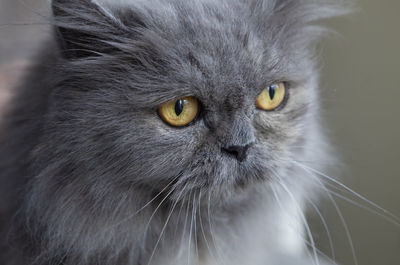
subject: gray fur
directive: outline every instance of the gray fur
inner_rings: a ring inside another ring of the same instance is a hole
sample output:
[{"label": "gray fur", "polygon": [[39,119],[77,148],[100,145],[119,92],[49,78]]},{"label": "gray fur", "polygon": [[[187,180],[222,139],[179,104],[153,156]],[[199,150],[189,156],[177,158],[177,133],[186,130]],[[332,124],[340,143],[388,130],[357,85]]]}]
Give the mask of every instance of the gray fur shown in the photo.
[{"label": "gray fur", "polygon": [[[318,194],[320,184],[317,178],[294,164],[292,160],[311,161],[319,165],[327,158],[325,142],[318,124],[318,100],[315,43],[323,30],[310,23],[342,12],[328,0],[219,0],[173,0],[121,1],[53,0],[54,22],[54,39],[49,40],[23,86],[19,88],[2,128],[0,151],[1,211],[0,263],[8,265],[46,264],[57,265],[98,265],[240,264],[256,265],[267,264],[313,264],[315,259],[309,259],[302,235],[302,213],[308,199]],[[201,117],[193,125],[178,129],[167,125],[158,117],[156,110],[161,103],[184,96],[196,96],[202,104]],[[255,98],[269,83],[286,81],[290,95],[285,107],[273,112],[259,111],[255,106]],[[240,162],[220,150],[225,146],[252,144],[245,160]]]}]

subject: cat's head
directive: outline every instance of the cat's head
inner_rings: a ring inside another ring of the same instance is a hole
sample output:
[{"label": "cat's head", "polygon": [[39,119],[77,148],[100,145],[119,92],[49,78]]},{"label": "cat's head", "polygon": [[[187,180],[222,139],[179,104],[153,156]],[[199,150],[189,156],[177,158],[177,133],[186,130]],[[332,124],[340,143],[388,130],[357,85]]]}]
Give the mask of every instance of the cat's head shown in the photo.
[{"label": "cat's head", "polygon": [[53,4],[58,45],[60,53],[55,71],[60,77],[53,94],[49,114],[47,140],[51,145],[48,159],[61,170],[51,176],[67,183],[79,183],[90,190],[92,186],[124,189],[136,184],[159,192],[167,185],[176,188],[175,196],[179,197],[194,190],[216,191],[230,193],[250,185],[284,177],[292,159],[306,158],[316,154],[313,150],[318,150],[319,134],[316,122],[318,94],[316,85],[315,42],[321,32],[320,28],[310,25],[313,21],[335,14],[326,1],[298,0],[233,1],[189,0],[107,1],[72,0],[67,1],[55,0]]}]

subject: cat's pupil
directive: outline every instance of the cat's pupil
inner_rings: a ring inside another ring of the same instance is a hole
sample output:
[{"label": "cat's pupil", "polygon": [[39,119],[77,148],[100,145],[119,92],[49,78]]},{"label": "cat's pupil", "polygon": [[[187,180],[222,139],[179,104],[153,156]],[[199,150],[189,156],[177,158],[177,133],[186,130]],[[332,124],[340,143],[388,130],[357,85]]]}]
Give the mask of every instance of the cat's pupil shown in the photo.
[{"label": "cat's pupil", "polygon": [[276,89],[274,85],[270,86],[269,86],[268,90],[270,99],[273,100],[275,95]]},{"label": "cat's pupil", "polygon": [[184,105],[183,100],[180,99],[179,101],[178,99],[175,105],[175,112],[178,117],[183,111]]}]

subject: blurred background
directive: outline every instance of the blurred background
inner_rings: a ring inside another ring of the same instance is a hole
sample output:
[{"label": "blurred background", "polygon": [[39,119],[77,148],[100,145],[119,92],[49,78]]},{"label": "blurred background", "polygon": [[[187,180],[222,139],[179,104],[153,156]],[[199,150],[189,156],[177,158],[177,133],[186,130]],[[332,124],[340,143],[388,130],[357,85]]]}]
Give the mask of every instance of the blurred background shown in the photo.
[{"label": "blurred background", "polygon": [[[341,169],[332,171],[331,176],[336,177],[353,190],[397,216],[400,216],[400,20],[400,0],[363,0],[358,2],[358,11],[349,16],[335,19],[326,23],[340,34],[325,39],[321,44],[322,70],[321,87],[323,98],[324,121],[330,138],[336,149],[342,164]],[[334,197],[343,215],[343,221],[332,203],[327,199],[319,207],[326,222],[332,238],[334,252],[331,248],[326,231],[318,215],[311,211],[309,220],[319,248],[330,257],[334,256],[338,263],[345,265],[356,264],[351,249],[352,244],[359,265],[400,265],[400,227],[386,220],[378,214],[386,214],[354,195],[333,189],[340,194]],[[4,106],[10,93],[10,87],[16,83],[24,66],[30,61],[28,59],[40,45],[40,41],[50,32],[46,21],[48,0],[0,0],[0,111]],[[346,235],[344,221],[351,235]],[[365,207],[379,213],[373,213]],[[342,199],[343,194],[347,200]],[[353,240],[351,245],[349,237]]]}]

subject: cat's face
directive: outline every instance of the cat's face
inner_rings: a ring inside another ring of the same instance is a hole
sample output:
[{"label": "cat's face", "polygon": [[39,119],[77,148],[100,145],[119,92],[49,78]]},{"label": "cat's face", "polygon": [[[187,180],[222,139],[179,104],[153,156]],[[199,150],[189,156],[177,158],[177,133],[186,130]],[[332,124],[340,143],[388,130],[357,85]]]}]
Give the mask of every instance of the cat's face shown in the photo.
[{"label": "cat's face", "polygon": [[[94,173],[91,180],[123,186],[137,183],[159,190],[172,181],[181,190],[205,189],[233,192],[236,187],[245,187],[250,183],[264,182],[271,178],[280,178],[287,169],[284,162],[302,155],[307,150],[310,139],[308,129],[313,126],[316,96],[314,67],[310,49],[312,34],[306,36],[308,29],[306,25],[311,19],[297,20],[297,25],[289,18],[296,15],[294,2],[288,8],[276,1],[265,1],[260,5],[237,1],[151,1],[102,7],[81,0],[81,4],[58,3],[55,12],[60,24],[60,42],[64,50],[64,59],[59,68],[63,75],[54,96],[53,113],[60,140],[71,144],[62,147],[68,156],[78,155],[81,162]],[[185,126],[172,126],[162,119],[159,110],[164,103],[192,96],[200,105],[196,120]],[[256,100],[263,91],[273,84],[284,86],[285,96],[275,110],[267,111],[257,107]],[[67,14],[78,17],[69,24]]]}]

